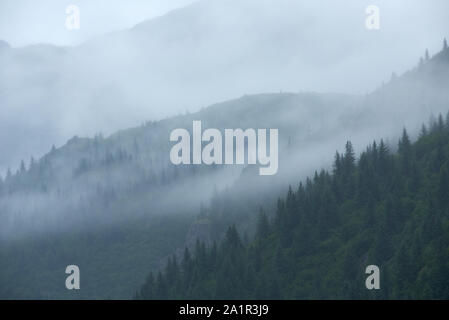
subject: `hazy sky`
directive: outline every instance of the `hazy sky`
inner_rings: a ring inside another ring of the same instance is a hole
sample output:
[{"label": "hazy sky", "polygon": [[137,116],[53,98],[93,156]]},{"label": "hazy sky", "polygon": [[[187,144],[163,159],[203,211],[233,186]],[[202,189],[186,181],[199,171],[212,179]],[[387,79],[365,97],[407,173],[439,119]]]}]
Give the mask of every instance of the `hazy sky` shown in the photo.
[{"label": "hazy sky", "polygon": [[[194,0],[54,0],[0,0],[0,40],[5,40],[15,47],[38,43],[49,43],[57,45],[75,45],[89,39],[109,32],[127,29],[141,22],[164,14],[174,9],[186,6],[197,1]],[[381,7],[382,26],[390,28],[390,32],[401,31],[402,35],[410,36],[415,33],[414,41],[421,42],[426,41],[427,46],[435,45],[431,38],[432,33],[439,40],[444,33],[449,33],[449,20],[447,14],[449,7],[449,0],[431,0],[427,1],[415,0],[360,0],[360,9],[369,4],[377,5]],[[355,3],[351,0],[336,0],[334,6],[321,8],[320,1],[307,1],[291,0],[291,4],[301,2],[306,7],[313,7],[324,15],[339,16],[341,11],[351,12],[349,8]],[[76,5],[80,8],[81,22],[81,29],[74,31],[67,30],[65,23],[67,17],[66,8],[72,4]],[[360,20],[362,24],[366,13],[361,11]],[[403,43],[398,38],[398,46]]]},{"label": "hazy sky", "polygon": [[[140,22],[153,17],[162,15],[167,12],[176,8],[185,6],[195,1],[192,0],[79,0],[0,0],[0,39],[6,40],[13,46],[22,46],[41,42],[62,45],[72,45],[77,44],[92,37],[113,31],[129,28]],[[66,14],[65,9],[72,4],[76,5],[80,8],[81,28],[76,31],[69,31],[65,26]]]}]

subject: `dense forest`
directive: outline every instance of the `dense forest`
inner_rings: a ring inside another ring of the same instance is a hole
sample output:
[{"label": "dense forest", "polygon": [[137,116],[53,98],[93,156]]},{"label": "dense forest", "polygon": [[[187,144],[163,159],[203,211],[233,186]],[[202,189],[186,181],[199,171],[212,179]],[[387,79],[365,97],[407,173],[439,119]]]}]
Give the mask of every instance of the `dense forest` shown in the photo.
[{"label": "dense forest", "polygon": [[[149,274],[145,283],[135,295],[136,299],[449,299],[449,113],[445,120],[441,115],[427,126],[423,125],[418,141],[412,143],[405,129],[397,146],[390,146],[382,141],[372,143],[357,159],[351,142],[347,142],[344,153],[336,153],[332,172],[322,171],[300,183],[296,189],[290,188],[284,199],[278,199],[274,214],[261,207],[254,239],[246,241],[234,225],[229,226],[223,240],[209,244],[198,241],[193,249],[186,248],[181,259],[175,256],[168,260],[165,270]],[[367,290],[365,286],[365,268],[372,264],[380,267],[380,290]]]}]

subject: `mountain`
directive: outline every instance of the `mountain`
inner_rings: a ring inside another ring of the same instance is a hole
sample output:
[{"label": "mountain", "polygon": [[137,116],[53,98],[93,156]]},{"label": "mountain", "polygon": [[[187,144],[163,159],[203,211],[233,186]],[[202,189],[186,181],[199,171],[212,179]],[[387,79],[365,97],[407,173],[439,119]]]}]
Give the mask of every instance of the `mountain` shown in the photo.
[{"label": "mountain", "polygon": [[[337,154],[330,173],[315,165],[315,175],[307,179],[303,176],[297,190],[283,185],[287,197],[275,199],[277,194],[257,186],[257,176],[242,175],[235,185],[214,196],[209,207],[203,208],[198,220],[210,234],[189,242],[184,249],[179,248],[162,269],[151,272],[134,298],[141,299],[445,299],[449,296],[447,270],[448,253],[449,189],[447,185],[449,165],[449,100],[446,92],[449,82],[449,52],[446,48],[427,61],[423,61],[415,68],[398,77],[393,75],[391,80],[360,101],[362,107],[340,117],[345,120],[347,136],[352,136],[360,143],[367,132],[376,137],[380,129],[385,137],[393,137],[390,130],[395,127],[399,133],[401,125],[411,126],[417,141],[412,145],[405,129],[398,145],[383,140],[371,144],[356,160],[352,144],[348,143],[344,154]],[[369,292],[365,287],[365,268],[371,264],[379,265],[382,275],[381,292]],[[419,126],[418,122],[423,120],[423,115],[430,115],[429,124]],[[303,167],[291,167],[287,169],[292,176]],[[256,189],[253,193],[243,192],[248,184]],[[331,134],[324,125],[319,131],[326,132],[327,140]],[[308,149],[302,149],[300,161],[305,159]],[[446,118],[434,115],[444,111]]]},{"label": "mountain", "polygon": [[[75,136],[60,148],[54,148],[37,162],[34,158],[28,163],[22,162],[16,174],[9,173],[1,184],[0,201],[3,211],[1,229],[3,238],[40,228],[39,221],[21,231],[21,219],[38,216],[47,231],[61,228],[60,221],[73,220],[69,228],[86,217],[91,221],[106,208],[110,211],[107,223],[129,217],[121,211],[130,212],[136,217],[146,211],[161,212],[175,212],[182,201],[185,211],[195,212],[199,207],[199,203],[209,200],[214,188],[222,189],[233,184],[239,176],[243,166],[221,166],[191,165],[175,166],[169,161],[170,148],[174,144],[169,141],[170,132],[178,127],[191,131],[193,121],[200,120],[203,128],[231,129],[242,128],[275,128],[279,130],[279,173],[272,177],[260,177],[261,180],[284,184],[302,176],[319,166],[326,167],[333,161],[329,154],[339,145],[350,139],[356,147],[365,145],[374,139],[397,137],[397,126],[406,126],[414,136],[418,134],[424,118],[446,111],[448,105],[449,93],[446,89],[449,82],[449,51],[446,49],[400,77],[396,76],[376,90],[366,96],[335,94],[303,93],[298,94],[290,93],[247,95],[237,99],[216,104],[199,111],[154,122],[146,122],[142,126],[119,131],[106,138],[99,134],[92,138],[83,138]],[[50,221],[43,221],[52,216]]]},{"label": "mountain", "polygon": [[[210,246],[198,242],[192,252],[187,247],[182,258],[170,258],[163,272],[151,273],[136,295],[138,299],[357,299],[449,299],[449,293],[449,195],[449,112],[446,122],[441,116],[430,128],[423,131],[418,141],[412,144],[405,130],[399,142],[398,153],[391,153],[383,141],[371,144],[357,161],[351,143],[347,142],[344,154],[337,153],[332,172],[322,170],[289,190],[286,196],[278,199],[275,212],[271,219],[261,210],[254,239],[248,243],[244,241],[234,225],[229,227],[223,240]],[[380,269],[380,290],[369,290],[365,287],[366,267],[374,265]],[[228,211],[227,202],[221,202],[221,210]]]},{"label": "mountain", "polygon": [[[406,126],[412,137],[417,136],[423,119],[447,110],[449,98],[446,88],[449,81],[449,53],[446,49],[405,74],[397,77],[365,96],[337,94],[299,93],[279,93],[250,95],[213,105],[197,112],[147,123],[142,126],[119,131],[106,138],[99,134],[93,138],[74,137],[60,148],[54,148],[43,157],[21,165],[17,173],[8,175],[0,184],[0,296],[11,298],[130,298],[150,270],[158,270],[172,252],[182,253],[185,246],[193,247],[198,237],[205,241],[220,241],[229,225],[239,222],[239,230],[252,237],[259,206],[274,210],[276,198],[291,185],[304,178],[315,170],[330,168],[336,147],[351,139],[356,150],[376,139],[384,138],[393,152],[396,146],[386,140],[396,138],[399,127]],[[259,176],[253,166],[175,166],[169,162],[170,132],[177,127],[191,130],[193,120],[201,120],[204,128],[277,128],[279,132],[279,170],[276,176]],[[64,266],[79,263],[88,280],[79,294],[67,291],[61,284]],[[33,276],[37,273],[41,275],[37,281]],[[221,204],[227,203],[226,211]]]},{"label": "mountain", "polygon": [[[31,155],[41,157],[54,145],[61,146],[73,135],[92,136],[100,132],[108,135],[120,129],[134,126],[149,119],[157,120],[189,111],[197,111],[204,106],[244,95],[281,90],[290,92],[307,91],[356,93],[367,92],[393,71],[405,70],[416,58],[416,53],[429,43],[438,43],[442,35],[435,32],[432,39],[419,37],[420,33],[434,25],[429,23],[422,25],[419,18],[404,31],[385,22],[385,32],[371,33],[364,28],[364,13],[369,1],[347,0],[343,10],[336,10],[333,0],[319,0],[312,4],[304,1],[274,0],[204,0],[154,19],[143,22],[130,29],[97,37],[75,47],[62,47],[40,44],[18,48],[0,49],[0,105],[3,113],[0,119],[0,146],[8,151],[0,154],[0,173],[4,175],[10,166],[14,172],[21,159],[28,160]],[[410,19],[410,12],[403,10],[395,20]],[[408,37],[403,34],[414,34]],[[408,0],[406,6],[411,7]]]}]

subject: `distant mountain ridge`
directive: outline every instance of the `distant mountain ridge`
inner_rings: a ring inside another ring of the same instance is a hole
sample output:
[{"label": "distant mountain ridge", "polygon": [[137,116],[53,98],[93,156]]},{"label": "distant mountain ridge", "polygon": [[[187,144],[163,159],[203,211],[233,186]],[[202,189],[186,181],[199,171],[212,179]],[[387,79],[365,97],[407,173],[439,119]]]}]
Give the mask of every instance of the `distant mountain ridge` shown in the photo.
[{"label": "distant mountain ridge", "polygon": [[[411,62],[414,53],[400,51],[390,44],[389,32],[377,34],[365,32],[362,17],[365,8],[359,1],[348,0],[344,15],[337,10],[316,10],[310,3],[285,0],[211,0],[198,2],[160,17],[143,22],[130,29],[94,38],[76,47],[59,47],[43,44],[4,50],[0,54],[0,104],[5,112],[0,119],[0,146],[9,152],[0,154],[0,172],[4,172],[22,159],[42,155],[54,144],[60,146],[74,135],[93,136],[100,132],[108,135],[122,128],[131,127],[150,119],[155,120],[190,110],[197,111],[201,107],[247,94],[278,91],[365,92],[378,83],[403,61]],[[415,51],[424,46],[425,39],[414,38],[412,43]],[[321,7],[333,5],[332,0],[320,0]],[[388,55],[397,59],[400,53],[402,58],[398,61],[381,58]],[[363,73],[364,81],[359,81],[359,76]],[[344,74],[345,84],[340,80]],[[17,132],[12,137],[8,132]],[[23,115],[33,114],[32,118]]]}]

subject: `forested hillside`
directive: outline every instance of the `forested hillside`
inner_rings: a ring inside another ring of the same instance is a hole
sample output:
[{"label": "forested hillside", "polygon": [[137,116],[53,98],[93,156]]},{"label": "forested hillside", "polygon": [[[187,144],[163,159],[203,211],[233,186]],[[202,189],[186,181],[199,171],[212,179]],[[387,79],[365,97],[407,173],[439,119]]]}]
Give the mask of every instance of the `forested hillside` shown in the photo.
[{"label": "forested hillside", "polygon": [[[336,153],[332,172],[321,171],[290,189],[285,197],[277,201],[275,213],[261,209],[255,237],[249,242],[244,241],[234,225],[229,227],[223,241],[209,245],[198,242],[193,252],[187,248],[181,260],[176,257],[170,259],[164,272],[150,273],[145,283],[135,297],[141,299],[390,299],[449,299],[449,117],[445,120],[441,116],[427,127],[423,126],[418,140],[412,144],[405,128],[395,153],[382,141],[372,143],[357,159],[351,143],[347,143],[343,154]],[[365,288],[365,267],[372,264],[379,266],[381,271],[381,289],[370,291]]]},{"label": "forested hillside", "polygon": [[[0,243],[0,299],[112,299],[127,298],[131,296],[134,289],[142,283],[148,270],[157,270],[161,264],[161,259],[170,254],[178,247],[185,243],[185,235],[192,220],[189,215],[170,215],[168,216],[154,216],[144,220],[132,221],[118,225],[112,225],[101,230],[89,228],[86,224],[86,230],[80,231],[67,232],[63,235],[59,234],[51,234],[39,236],[33,236],[10,243]],[[65,268],[72,263],[78,265],[81,271],[81,282],[82,290],[67,290],[64,284],[66,279]]]},{"label": "forested hillside", "polygon": [[[396,139],[402,126],[409,128],[410,136],[415,139],[423,119],[447,109],[449,101],[449,49],[445,50],[422,62],[404,75],[395,77],[366,96],[314,93],[275,93],[244,96],[207,107],[196,113],[188,113],[159,121],[148,121],[140,126],[119,131],[110,136],[74,137],[61,147],[55,147],[42,158],[22,162],[17,171],[9,170],[0,183],[0,297],[17,298],[129,298],[142,283],[150,270],[157,272],[174,251],[179,261],[185,247],[194,248],[196,236],[208,244],[222,239],[229,225],[236,224],[243,238],[251,239],[255,231],[258,210],[261,205],[268,214],[276,209],[276,199],[287,190],[289,184],[295,184],[315,170],[331,168],[334,150],[350,139],[357,151],[374,139]],[[190,131],[193,120],[202,120],[203,129],[210,128],[277,128],[279,132],[279,172],[274,176],[259,176],[255,167],[191,165],[174,166],[169,160],[171,129],[184,128]],[[66,290],[63,283],[64,265],[80,264],[84,276],[83,289],[79,294]]]}]

